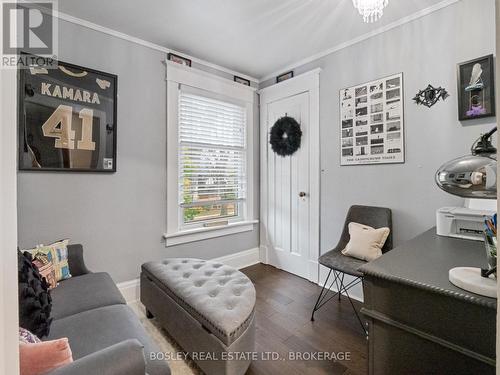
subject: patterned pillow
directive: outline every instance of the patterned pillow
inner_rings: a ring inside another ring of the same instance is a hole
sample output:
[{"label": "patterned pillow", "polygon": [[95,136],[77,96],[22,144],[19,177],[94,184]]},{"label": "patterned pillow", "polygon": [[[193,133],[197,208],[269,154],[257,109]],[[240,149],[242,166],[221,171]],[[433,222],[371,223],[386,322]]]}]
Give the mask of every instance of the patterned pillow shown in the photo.
[{"label": "patterned pillow", "polygon": [[47,257],[48,261],[52,263],[54,268],[56,281],[60,281],[71,277],[68,261],[68,252],[67,247],[69,240],[67,239],[53,243],[49,245],[39,245],[34,249],[26,250],[29,252],[35,257],[36,257],[40,254]]},{"label": "patterned pillow", "polygon": [[41,253],[36,253],[33,259],[33,264],[37,267],[40,274],[46,281],[49,286],[49,290],[55,288],[57,284],[56,276],[53,264],[48,258],[48,256]]},{"label": "patterned pillow", "polygon": [[22,343],[29,344],[40,343],[41,341],[39,338],[28,330],[21,327],[19,327],[19,341]]}]

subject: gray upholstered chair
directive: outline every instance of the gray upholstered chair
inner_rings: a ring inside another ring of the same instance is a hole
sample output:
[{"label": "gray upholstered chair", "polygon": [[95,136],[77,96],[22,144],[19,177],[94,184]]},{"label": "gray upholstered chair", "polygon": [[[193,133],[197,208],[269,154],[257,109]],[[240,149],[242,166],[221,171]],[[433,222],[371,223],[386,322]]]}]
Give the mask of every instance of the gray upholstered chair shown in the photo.
[{"label": "gray upholstered chair", "polygon": [[[357,269],[368,262],[343,255],[341,251],[345,248],[350,238],[348,227],[350,222],[355,222],[370,226],[374,228],[389,227],[390,233],[382,249],[383,254],[392,249],[392,213],[390,209],[380,207],[360,206],[356,205],[350,207],[346,217],[342,234],[340,239],[336,247],[330,251],[320,256],[319,263],[329,269],[329,273],[314,307],[310,321],[314,321],[314,315],[316,311],[333,298],[337,296],[339,301],[342,292],[346,295],[353,308],[357,318],[366,334],[366,330],[359,316],[349,295],[348,290],[362,282],[363,274]],[[356,277],[346,285],[343,277],[347,274]],[[330,291],[335,282],[337,292],[332,294]],[[333,279],[329,287],[327,287],[328,282],[333,273]]]}]

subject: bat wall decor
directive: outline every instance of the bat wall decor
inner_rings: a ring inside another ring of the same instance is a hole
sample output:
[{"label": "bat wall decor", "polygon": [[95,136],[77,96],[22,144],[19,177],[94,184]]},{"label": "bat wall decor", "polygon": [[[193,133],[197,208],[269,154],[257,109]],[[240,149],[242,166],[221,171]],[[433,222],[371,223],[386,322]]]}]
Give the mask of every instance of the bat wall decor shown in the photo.
[{"label": "bat wall decor", "polygon": [[446,89],[440,87],[436,88],[429,84],[424,90],[420,90],[413,99],[417,105],[423,105],[430,108],[440,100],[440,99],[444,101],[449,95]]}]

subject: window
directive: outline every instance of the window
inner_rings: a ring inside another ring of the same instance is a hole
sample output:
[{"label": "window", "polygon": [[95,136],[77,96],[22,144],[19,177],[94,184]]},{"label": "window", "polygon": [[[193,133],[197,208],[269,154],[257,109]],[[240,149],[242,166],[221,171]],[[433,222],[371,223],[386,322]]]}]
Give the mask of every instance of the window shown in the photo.
[{"label": "window", "polygon": [[256,230],[257,220],[253,218],[258,209],[254,204],[254,191],[256,184],[254,166],[254,147],[258,133],[254,135],[255,120],[254,111],[256,100],[256,89],[194,68],[190,68],[168,61],[166,65],[167,69],[167,167],[166,175],[167,183],[167,227],[164,235],[167,247],[200,240]]},{"label": "window", "polygon": [[179,203],[180,215],[183,225],[202,223],[207,223],[211,221],[242,219],[243,215],[246,187],[246,108],[235,104],[215,99],[205,96],[197,95],[181,90],[179,97],[178,123],[179,129]]}]

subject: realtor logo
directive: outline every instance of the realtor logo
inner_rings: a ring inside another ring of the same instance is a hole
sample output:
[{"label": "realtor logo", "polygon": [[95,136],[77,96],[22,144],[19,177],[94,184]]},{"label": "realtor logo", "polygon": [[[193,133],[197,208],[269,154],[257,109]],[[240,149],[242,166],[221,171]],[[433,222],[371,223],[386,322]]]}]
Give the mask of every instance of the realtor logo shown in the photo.
[{"label": "realtor logo", "polygon": [[52,59],[56,57],[57,53],[57,23],[56,18],[52,16],[57,9],[55,1],[39,1],[35,2],[22,2],[18,3],[10,2],[2,2],[2,32],[3,36],[2,40],[3,66],[11,66],[13,61],[16,61],[14,56],[19,56],[21,52],[29,54]]}]

